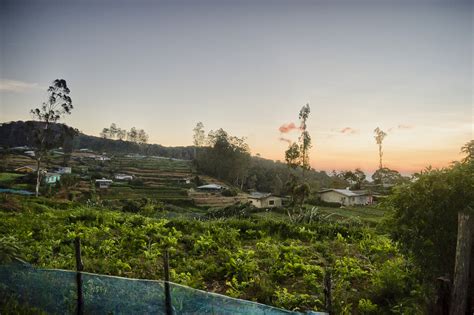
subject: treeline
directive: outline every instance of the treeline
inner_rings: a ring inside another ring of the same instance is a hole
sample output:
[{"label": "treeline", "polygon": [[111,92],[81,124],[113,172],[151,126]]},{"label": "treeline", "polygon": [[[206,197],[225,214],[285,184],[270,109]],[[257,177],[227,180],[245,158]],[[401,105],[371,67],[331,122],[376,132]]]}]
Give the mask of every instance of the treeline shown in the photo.
[{"label": "treeline", "polygon": [[[203,173],[210,175],[246,190],[250,189],[280,195],[288,193],[290,179],[303,177],[303,168],[290,168],[285,164],[280,162],[276,162],[258,157],[251,157],[248,145],[245,143],[245,139],[229,135],[223,128],[216,131],[210,131],[207,138],[202,137],[202,129],[200,128],[194,135],[199,135],[200,140],[194,142],[198,146],[196,154],[195,163],[198,170]],[[331,187],[338,183],[343,187],[348,184],[344,182],[341,185],[341,180],[337,178],[332,178],[323,171],[319,172],[311,169],[304,172],[305,180],[310,186],[313,191],[317,190],[323,187]]]},{"label": "treeline", "polygon": [[[44,125],[44,122],[34,121],[17,121],[15,122],[4,123],[0,125],[0,146],[7,148],[22,146],[35,147],[38,139],[37,130],[41,130]],[[48,137],[44,140],[51,143],[51,145],[46,147],[61,146],[65,152],[72,152],[73,148],[73,139],[79,134],[78,130],[64,124],[57,123],[49,125]]]},{"label": "treeline", "polygon": [[[130,141],[107,139],[86,135],[73,128],[63,124],[54,123],[50,127],[52,130],[51,134],[60,139],[58,147],[61,146],[65,152],[69,152],[83,148],[87,148],[97,152],[108,152],[114,154],[133,154],[137,153],[147,155],[154,155],[180,159],[184,159],[191,160],[194,155],[194,147],[166,147],[161,145],[140,143]],[[0,147],[9,148],[23,146],[35,147],[35,135],[34,130],[43,123],[36,121],[17,121],[15,122],[4,123],[0,125]]]},{"label": "treeline", "polygon": [[142,129],[138,129],[133,127],[128,131],[119,127],[113,122],[109,128],[104,128],[100,134],[101,137],[106,139],[125,140],[132,142],[135,142],[141,144],[147,143],[149,137],[147,133]]}]

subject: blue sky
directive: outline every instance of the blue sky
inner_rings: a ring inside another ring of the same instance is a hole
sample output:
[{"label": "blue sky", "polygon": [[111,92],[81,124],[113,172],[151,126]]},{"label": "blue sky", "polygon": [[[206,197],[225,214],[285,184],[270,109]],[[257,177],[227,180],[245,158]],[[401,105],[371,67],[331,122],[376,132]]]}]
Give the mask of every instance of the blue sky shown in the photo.
[{"label": "blue sky", "polygon": [[113,122],[124,128],[135,126],[147,130],[152,142],[168,145],[191,145],[192,127],[201,120],[208,130],[222,127],[232,134],[246,137],[253,152],[272,159],[282,159],[287,144],[279,138],[296,139],[296,132],[280,133],[278,128],[284,124],[296,122],[299,108],[309,102],[312,110],[308,125],[314,144],[311,154],[313,167],[325,170],[361,167],[368,172],[377,167],[377,149],[371,132],[377,126],[390,131],[385,142],[385,157],[387,165],[410,173],[430,164],[440,167],[459,157],[459,147],[473,137],[472,90],[473,4],[468,1],[113,1],[20,1],[1,0],[0,19],[1,39],[0,80],[0,121],[29,119],[29,110],[43,102],[47,85],[56,78],[67,79],[76,108],[65,122],[89,134],[98,135],[101,129]]}]

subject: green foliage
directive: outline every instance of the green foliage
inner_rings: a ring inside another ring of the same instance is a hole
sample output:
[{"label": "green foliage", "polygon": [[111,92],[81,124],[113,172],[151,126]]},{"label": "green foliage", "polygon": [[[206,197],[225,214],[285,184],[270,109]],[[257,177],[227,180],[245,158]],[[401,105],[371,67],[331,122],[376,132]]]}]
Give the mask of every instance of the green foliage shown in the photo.
[{"label": "green foliage", "polygon": [[8,263],[12,261],[16,258],[21,258],[20,247],[18,240],[15,237],[11,236],[3,236],[1,237],[0,238],[0,264]]},{"label": "green foliage", "polygon": [[397,187],[385,206],[393,208],[393,216],[388,224],[394,238],[402,243],[404,247],[412,252],[413,256],[427,278],[432,279],[441,275],[450,274],[454,269],[454,262],[457,232],[457,215],[459,211],[472,211],[474,207],[474,163],[463,164],[459,163],[448,168],[436,170],[428,170],[417,175],[414,182]]},{"label": "green foliage", "polygon": [[72,202],[59,202],[44,198],[32,198],[14,197],[18,209],[14,212],[0,210],[0,234],[14,236],[21,245],[23,255],[27,261],[41,267],[68,269],[74,269],[74,238],[79,235],[82,241],[83,259],[86,271],[91,272],[145,279],[162,279],[162,255],[165,248],[170,250],[170,269],[172,281],[198,288],[295,310],[322,310],[324,297],[323,280],[325,272],[328,268],[333,270],[334,306],[336,311],[369,312],[372,304],[377,304],[377,312],[388,313],[393,307],[404,311],[420,302],[416,294],[411,294],[418,289],[412,266],[400,252],[396,244],[373,230],[362,226],[323,221],[297,224],[275,219],[254,217],[252,212],[248,218],[224,217],[202,221],[179,218],[167,220],[140,215],[149,204],[160,207],[146,199],[139,201],[139,214],[109,210],[106,205],[86,207]]}]

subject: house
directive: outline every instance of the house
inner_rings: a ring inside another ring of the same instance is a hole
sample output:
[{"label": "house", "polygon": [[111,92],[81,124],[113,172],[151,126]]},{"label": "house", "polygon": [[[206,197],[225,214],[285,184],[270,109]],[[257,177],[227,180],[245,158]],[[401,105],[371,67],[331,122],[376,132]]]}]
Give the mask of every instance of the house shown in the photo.
[{"label": "house", "polygon": [[29,151],[24,151],[24,155],[25,154],[31,157],[35,157],[35,152],[31,150],[27,150]]},{"label": "house", "polygon": [[48,173],[44,174],[43,180],[45,184],[54,184],[60,181],[61,174],[57,173],[53,173],[47,172]]},{"label": "house", "polygon": [[272,194],[270,193],[253,192],[249,195],[248,199],[252,204],[253,205],[258,208],[266,208],[281,207],[282,205],[282,198],[276,196],[272,196]]},{"label": "house", "polygon": [[115,174],[115,179],[120,180],[133,180],[133,176],[132,175],[122,174]]},{"label": "house", "polygon": [[37,168],[33,166],[23,166],[19,167],[13,170],[16,172],[23,173],[30,173],[35,172]]},{"label": "house", "polygon": [[354,191],[347,189],[325,189],[318,192],[320,199],[325,202],[338,203],[345,206],[364,205],[369,205],[373,203],[373,195],[369,192],[365,190],[354,190]]},{"label": "house", "polygon": [[98,185],[98,187],[102,189],[106,189],[110,187],[110,186],[113,182],[113,181],[108,179],[102,178],[103,179],[99,179],[95,180],[96,185]]},{"label": "house", "polygon": [[107,161],[112,160],[108,157],[104,156],[95,156],[95,160],[98,161]]},{"label": "house", "polygon": [[209,191],[214,192],[221,191],[224,187],[220,185],[214,184],[207,184],[209,185],[204,185],[197,187],[198,190],[205,191]]},{"label": "house", "polygon": [[57,173],[62,174],[71,174],[72,170],[71,167],[58,167],[57,169]]}]

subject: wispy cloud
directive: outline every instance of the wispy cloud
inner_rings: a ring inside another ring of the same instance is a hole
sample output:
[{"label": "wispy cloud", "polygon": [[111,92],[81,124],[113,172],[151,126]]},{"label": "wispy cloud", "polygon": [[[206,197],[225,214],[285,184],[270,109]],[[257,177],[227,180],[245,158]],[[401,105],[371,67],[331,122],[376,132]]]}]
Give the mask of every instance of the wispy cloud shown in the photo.
[{"label": "wispy cloud", "polygon": [[358,130],[354,129],[350,127],[346,127],[338,131],[341,133],[344,134],[354,134],[358,133]]},{"label": "wispy cloud", "polygon": [[416,126],[405,124],[400,124],[395,127],[392,127],[388,129],[388,132],[392,132],[396,130],[409,130],[414,128]]},{"label": "wispy cloud", "polygon": [[301,129],[295,125],[296,124],[292,122],[290,123],[281,125],[279,128],[279,131],[282,133],[288,133],[294,130],[296,130]]},{"label": "wispy cloud", "polygon": [[293,142],[291,140],[286,138],[280,137],[279,139],[280,141],[288,143],[289,145]]},{"label": "wispy cloud", "polygon": [[21,81],[4,79],[0,79],[0,91],[17,92],[22,92],[35,88],[39,87],[38,83],[30,83]]}]

